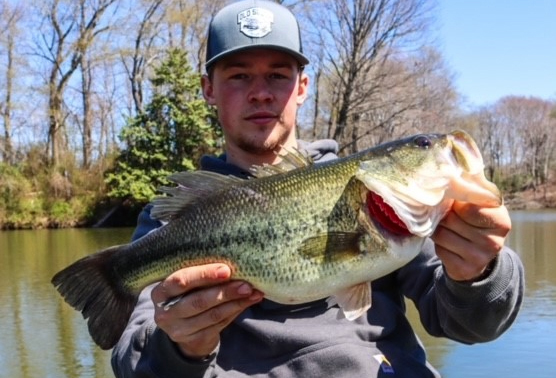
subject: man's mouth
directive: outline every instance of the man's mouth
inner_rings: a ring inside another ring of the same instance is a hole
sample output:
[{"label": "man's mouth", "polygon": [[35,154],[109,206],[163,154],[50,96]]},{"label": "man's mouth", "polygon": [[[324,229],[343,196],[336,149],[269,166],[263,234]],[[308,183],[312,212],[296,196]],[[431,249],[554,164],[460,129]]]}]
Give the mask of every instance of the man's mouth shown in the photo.
[{"label": "man's mouth", "polygon": [[250,114],[245,118],[245,120],[258,124],[264,124],[275,121],[278,118],[277,115],[271,112],[258,112]]}]

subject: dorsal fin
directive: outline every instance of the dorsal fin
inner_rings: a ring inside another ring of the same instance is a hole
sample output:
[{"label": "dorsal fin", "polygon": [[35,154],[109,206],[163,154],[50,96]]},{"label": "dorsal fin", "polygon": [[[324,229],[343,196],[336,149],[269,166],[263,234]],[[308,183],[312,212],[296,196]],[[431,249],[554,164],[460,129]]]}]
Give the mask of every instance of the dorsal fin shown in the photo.
[{"label": "dorsal fin", "polygon": [[268,164],[265,164],[261,166],[255,165],[251,167],[251,173],[257,178],[265,177],[287,172],[291,170],[308,166],[313,164],[312,158],[296,148],[289,148],[283,154],[278,154],[281,158],[280,162],[272,165]]},{"label": "dorsal fin", "polygon": [[166,186],[159,188],[159,191],[168,195],[155,198],[152,202],[153,207],[150,214],[152,218],[162,221],[169,221],[180,215],[189,204],[212,193],[228,188],[233,185],[243,181],[242,179],[232,176],[223,175],[218,173],[207,171],[187,171],[173,174],[167,178],[178,185],[174,187],[168,187]]},{"label": "dorsal fin", "polygon": [[204,171],[200,170],[198,171],[186,171],[175,173],[169,176],[168,179],[178,185],[194,189],[211,191],[218,190],[229,187],[232,184],[244,181],[244,180],[238,177],[218,173],[210,171]]}]

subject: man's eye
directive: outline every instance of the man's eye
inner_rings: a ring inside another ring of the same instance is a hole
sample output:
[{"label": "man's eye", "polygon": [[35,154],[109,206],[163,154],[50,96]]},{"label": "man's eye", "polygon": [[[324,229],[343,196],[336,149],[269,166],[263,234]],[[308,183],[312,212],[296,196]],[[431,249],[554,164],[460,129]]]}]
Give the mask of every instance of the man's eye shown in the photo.
[{"label": "man's eye", "polygon": [[236,75],[232,75],[231,78],[234,79],[239,80],[247,78],[247,75],[243,74],[234,74]]},{"label": "man's eye", "polygon": [[285,79],[289,78],[287,76],[280,73],[274,73],[269,76],[273,79]]}]

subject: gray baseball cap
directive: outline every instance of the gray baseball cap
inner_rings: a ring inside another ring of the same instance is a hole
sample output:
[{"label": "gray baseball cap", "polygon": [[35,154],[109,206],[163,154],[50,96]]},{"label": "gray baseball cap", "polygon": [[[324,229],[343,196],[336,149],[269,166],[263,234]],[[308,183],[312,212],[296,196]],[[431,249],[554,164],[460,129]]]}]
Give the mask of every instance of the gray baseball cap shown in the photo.
[{"label": "gray baseball cap", "polygon": [[265,48],[283,51],[290,54],[298,60],[302,66],[310,62],[303,53],[298,22],[290,10],[275,2],[262,0],[243,0],[229,5],[221,9],[212,19],[209,27],[206,60],[206,69],[216,61],[232,53],[251,48]]}]

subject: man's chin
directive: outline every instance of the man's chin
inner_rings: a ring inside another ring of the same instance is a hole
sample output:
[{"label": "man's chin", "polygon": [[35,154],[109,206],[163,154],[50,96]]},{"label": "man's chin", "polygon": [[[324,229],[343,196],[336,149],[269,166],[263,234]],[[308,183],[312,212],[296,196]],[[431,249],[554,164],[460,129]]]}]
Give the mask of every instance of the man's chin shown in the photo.
[{"label": "man's chin", "polygon": [[254,139],[241,141],[239,147],[243,150],[252,154],[259,155],[264,155],[277,152],[286,144],[287,138],[268,138],[264,140],[260,140]]},{"label": "man's chin", "polygon": [[273,143],[265,143],[261,144],[253,143],[245,143],[240,145],[240,148],[244,151],[254,155],[264,155],[276,152],[280,150],[280,145]]}]

